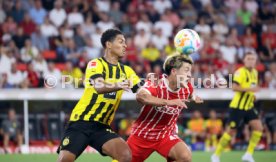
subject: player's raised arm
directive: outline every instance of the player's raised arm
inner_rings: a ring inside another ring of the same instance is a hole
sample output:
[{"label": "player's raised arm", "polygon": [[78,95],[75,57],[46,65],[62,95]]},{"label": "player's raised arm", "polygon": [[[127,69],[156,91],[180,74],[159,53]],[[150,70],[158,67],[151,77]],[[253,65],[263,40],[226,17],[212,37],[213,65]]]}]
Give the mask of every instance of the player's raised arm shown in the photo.
[{"label": "player's raised arm", "polygon": [[152,96],[148,90],[142,88],[137,94],[136,96],[136,100],[141,103],[145,105],[162,106],[168,105],[169,106],[177,106],[185,108],[187,108],[187,105],[185,103],[186,100],[177,99],[169,100],[164,99],[155,97],[156,96]]}]

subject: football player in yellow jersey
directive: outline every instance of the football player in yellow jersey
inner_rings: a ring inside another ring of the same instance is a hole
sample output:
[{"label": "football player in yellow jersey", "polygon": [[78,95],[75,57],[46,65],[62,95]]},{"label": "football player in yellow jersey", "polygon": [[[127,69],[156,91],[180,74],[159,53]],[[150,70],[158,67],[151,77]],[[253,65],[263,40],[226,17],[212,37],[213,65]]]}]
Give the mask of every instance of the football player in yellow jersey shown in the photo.
[{"label": "football player in yellow jersey", "polygon": [[229,123],[228,127],[226,131],[222,136],[217,146],[215,153],[212,155],[211,160],[213,162],[220,162],[219,158],[223,150],[228,144],[231,138],[235,136],[237,129],[239,129],[244,122],[248,123],[252,131],[251,136],[248,147],[246,153],[242,156],[242,161],[250,162],[254,162],[253,156],[254,150],[256,146],[260,140],[262,135],[263,127],[261,121],[258,117],[258,111],[254,106],[255,96],[255,92],[259,91],[260,89],[258,85],[258,73],[255,67],[256,62],[257,58],[256,54],[252,52],[247,52],[244,57],[243,62],[244,60],[244,66],[240,68],[234,73],[233,84],[232,88],[235,94],[230,104],[229,119]]},{"label": "football player in yellow jersey", "polygon": [[58,162],[73,162],[84,150],[88,146],[95,148],[100,153],[105,156],[109,156],[121,162],[131,162],[131,152],[126,142],[121,138],[111,129],[110,125],[120,102],[123,90],[131,89],[134,93],[138,90],[139,86],[143,84],[133,70],[128,66],[121,64],[118,60],[125,55],[126,47],[125,39],[123,35],[119,30],[114,29],[110,29],[102,33],[101,42],[105,50],[104,56],[90,61],[87,66],[85,76],[85,87],[83,95],[71,113],[70,121],[66,129],[62,140],[57,152],[59,153]]}]

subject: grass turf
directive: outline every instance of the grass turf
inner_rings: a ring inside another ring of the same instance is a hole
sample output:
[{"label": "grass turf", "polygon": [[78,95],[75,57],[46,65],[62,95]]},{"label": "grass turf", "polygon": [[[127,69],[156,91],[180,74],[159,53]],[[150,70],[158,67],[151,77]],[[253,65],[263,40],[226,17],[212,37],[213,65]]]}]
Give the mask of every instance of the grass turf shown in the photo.
[{"label": "grass turf", "polygon": [[[15,154],[11,155],[0,155],[0,162],[55,162],[57,158],[57,154],[36,154],[24,155]],[[272,151],[268,152],[264,151],[256,151],[254,155],[255,161],[258,162],[275,162],[276,160],[276,151],[272,152]],[[83,154],[75,161],[78,162],[111,162],[111,159],[108,157],[103,157],[98,154]],[[241,156],[242,156],[244,152],[233,151],[233,152],[222,153],[221,162],[241,162]],[[210,159],[211,153],[203,152],[193,152],[193,162],[210,162]],[[154,153],[145,161],[148,162],[165,162],[166,160],[162,157],[156,153]]]}]

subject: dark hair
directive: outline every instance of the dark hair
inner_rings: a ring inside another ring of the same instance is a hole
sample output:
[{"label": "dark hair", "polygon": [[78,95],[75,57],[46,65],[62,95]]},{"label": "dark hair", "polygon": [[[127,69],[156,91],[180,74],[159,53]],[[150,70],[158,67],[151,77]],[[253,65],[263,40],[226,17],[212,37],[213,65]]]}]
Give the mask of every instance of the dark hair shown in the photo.
[{"label": "dark hair", "polygon": [[101,43],[104,48],[106,48],[106,43],[107,41],[111,42],[115,39],[117,35],[122,35],[122,32],[120,30],[116,29],[109,29],[105,31],[102,35],[101,39]]},{"label": "dark hair", "polygon": [[255,55],[256,57],[256,54],[254,52],[250,51],[249,51],[245,53],[243,57],[244,60],[246,56],[251,55]]},{"label": "dark hair", "polygon": [[192,59],[188,56],[181,54],[175,54],[177,55],[170,56],[166,59],[163,65],[164,72],[168,75],[170,75],[171,71],[173,68],[180,69],[182,66],[184,62],[188,63],[192,65],[193,63]]}]

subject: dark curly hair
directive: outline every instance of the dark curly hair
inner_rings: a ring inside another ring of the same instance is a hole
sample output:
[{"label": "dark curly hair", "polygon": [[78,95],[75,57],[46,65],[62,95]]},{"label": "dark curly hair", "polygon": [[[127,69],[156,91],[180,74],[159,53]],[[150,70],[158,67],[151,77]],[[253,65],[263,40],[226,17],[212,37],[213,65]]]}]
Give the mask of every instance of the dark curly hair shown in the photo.
[{"label": "dark curly hair", "polygon": [[120,30],[116,29],[109,29],[107,30],[102,34],[101,39],[101,43],[104,49],[105,47],[106,49],[106,42],[109,42],[107,41],[111,42],[115,40],[113,39],[115,39],[117,35],[122,35],[122,32]]}]

